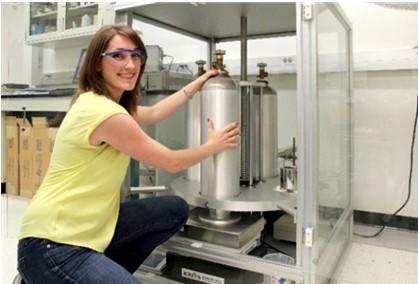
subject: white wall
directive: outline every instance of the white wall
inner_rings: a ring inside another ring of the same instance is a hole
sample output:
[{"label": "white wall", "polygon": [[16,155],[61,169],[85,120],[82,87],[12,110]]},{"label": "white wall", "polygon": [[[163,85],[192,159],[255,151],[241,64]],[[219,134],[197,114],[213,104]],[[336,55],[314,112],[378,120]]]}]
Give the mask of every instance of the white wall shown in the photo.
[{"label": "white wall", "polygon": [[368,3],[350,3],[350,1],[345,1],[340,4],[346,14],[350,20],[353,26],[353,43],[355,51],[374,50],[385,50],[411,48],[418,46],[418,6],[415,2],[415,10],[399,9],[395,9]]},{"label": "white wall", "polygon": [[[30,68],[26,68],[25,62],[31,62],[31,49],[24,44],[23,3],[1,3],[1,80],[1,84],[8,83],[19,83],[28,84],[30,81]],[[5,143],[1,142],[1,182],[5,182],[6,173],[5,158]],[[0,138],[3,142],[5,135],[5,121],[3,113],[1,119],[1,134]]]},{"label": "white wall", "polygon": [[[355,72],[353,78],[354,93],[352,106],[354,127],[353,131],[354,161],[353,184],[353,201],[354,209],[372,212],[392,214],[401,206],[407,197],[408,189],[408,178],[410,166],[410,152],[414,119],[415,112],[417,108],[418,84],[418,69],[414,70]],[[296,97],[296,74],[280,74],[269,77],[270,85],[276,87],[278,94],[278,119],[279,148],[291,146],[291,138],[296,136],[297,120]],[[412,191],[409,203],[398,215],[418,218],[418,191],[418,137],[415,139],[414,169],[411,187]]]},{"label": "white wall", "polygon": [[[354,73],[354,101],[353,105],[354,115],[354,190],[353,203],[355,209],[367,211],[391,214],[401,206],[407,197],[410,150],[412,134],[413,120],[416,108],[418,87],[418,69],[413,70],[358,72]],[[353,29],[353,48],[355,52],[364,51],[386,51],[388,55],[396,54],[388,51],[418,48],[418,20],[418,10],[410,10],[392,9],[373,4],[343,2],[341,5],[351,22]],[[416,141],[415,146],[415,155],[414,170],[412,182],[412,194],[409,203],[398,215],[418,217],[418,193],[418,164],[417,160],[418,145]],[[418,61],[418,53],[416,57],[410,59]]]},{"label": "white wall", "polygon": [[24,19],[24,3],[1,3],[1,64],[1,83],[18,83],[29,84],[30,82],[31,71],[26,64],[31,61],[32,54],[31,51],[31,47],[26,46],[24,36],[25,32]]},{"label": "white wall", "polygon": [[[353,105],[354,115],[354,198],[353,202],[355,209],[390,214],[396,211],[405,200],[407,196],[410,159],[410,154],[414,117],[417,108],[418,84],[418,70],[400,71],[357,72],[354,77],[354,101]],[[411,198],[408,205],[398,215],[418,217],[418,191],[418,140],[415,141],[414,167]]]}]

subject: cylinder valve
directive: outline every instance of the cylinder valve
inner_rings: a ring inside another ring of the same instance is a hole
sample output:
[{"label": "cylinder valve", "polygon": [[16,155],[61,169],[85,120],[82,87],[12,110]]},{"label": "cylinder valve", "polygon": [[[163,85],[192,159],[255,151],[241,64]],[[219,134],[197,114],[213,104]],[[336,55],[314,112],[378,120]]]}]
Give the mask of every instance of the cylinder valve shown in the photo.
[{"label": "cylinder valve", "polygon": [[215,55],[215,62],[213,63],[213,67],[220,70],[224,71],[225,65],[223,63],[223,57],[225,54],[225,50],[216,50]]},{"label": "cylinder valve", "polygon": [[265,71],[265,67],[268,65],[265,63],[259,63],[258,62],[257,67],[259,67],[259,73],[257,77],[261,80],[264,80],[264,78],[268,77],[268,72]]},{"label": "cylinder valve", "polygon": [[198,71],[197,74],[198,76],[202,75],[207,71],[204,68],[205,63],[206,65],[206,61],[202,60],[199,60],[194,63],[196,63],[198,67]]}]

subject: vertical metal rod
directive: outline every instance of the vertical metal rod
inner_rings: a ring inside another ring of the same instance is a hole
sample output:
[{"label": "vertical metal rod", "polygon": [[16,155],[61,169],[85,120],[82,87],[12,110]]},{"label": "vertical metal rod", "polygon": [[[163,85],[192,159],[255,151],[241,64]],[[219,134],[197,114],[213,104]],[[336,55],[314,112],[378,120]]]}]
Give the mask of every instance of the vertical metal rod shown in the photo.
[{"label": "vertical metal rod", "polygon": [[249,114],[248,112],[249,120],[248,134],[249,140],[249,160],[248,158],[249,164],[249,186],[254,186],[254,171],[253,169],[255,164],[254,161],[254,139],[255,141],[254,132],[255,128],[254,111],[253,109],[254,105],[253,98],[254,100],[253,91],[253,86],[248,86],[249,90]]},{"label": "vertical metal rod", "polygon": [[208,64],[207,70],[209,70],[213,68],[213,64],[215,57],[216,43],[214,38],[211,38],[209,42],[208,43],[208,56],[207,60]]},{"label": "vertical metal rod", "polygon": [[295,163],[296,157],[296,142],[295,137],[293,137],[292,146],[292,165],[295,166],[296,166],[296,161]]},{"label": "vertical metal rod", "polygon": [[241,47],[241,81],[247,81],[247,17],[243,16],[241,16],[241,23],[240,27],[241,31],[240,33]]},{"label": "vertical metal rod", "polygon": [[[241,181],[250,185],[252,185],[252,159],[251,155],[253,151],[252,148],[253,146],[251,133],[252,123],[251,111],[252,103],[251,105],[252,96],[251,98],[252,93],[246,83],[241,88],[241,130],[242,134],[241,139]],[[241,52],[241,81],[246,82],[247,80],[247,19],[245,16],[241,16],[240,21],[240,30]]]},{"label": "vertical metal rod", "polygon": [[263,178],[263,141],[264,131],[263,127],[264,123],[263,118],[263,92],[264,88],[260,86],[259,99],[259,126],[258,124],[259,130],[259,160],[258,158],[259,164],[259,182],[262,182]]},{"label": "vertical metal rod", "polygon": [[249,185],[249,177],[250,157],[250,135],[249,137],[251,124],[250,123],[250,110],[249,108],[250,104],[249,99],[250,101],[249,87],[245,84],[243,84],[240,89],[241,91],[241,134],[242,132],[241,139],[241,180],[245,185]]}]

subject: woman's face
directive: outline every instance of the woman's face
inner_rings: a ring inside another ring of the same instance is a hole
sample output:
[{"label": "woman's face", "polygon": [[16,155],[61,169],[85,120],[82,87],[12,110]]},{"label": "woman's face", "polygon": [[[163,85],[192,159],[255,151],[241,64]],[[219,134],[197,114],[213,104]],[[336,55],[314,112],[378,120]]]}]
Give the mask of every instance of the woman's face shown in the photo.
[{"label": "woman's face", "polygon": [[110,41],[102,57],[100,69],[107,88],[114,100],[118,102],[124,91],[133,90],[139,75],[142,62],[142,60],[137,49],[138,47],[127,37],[119,35],[115,35]]}]

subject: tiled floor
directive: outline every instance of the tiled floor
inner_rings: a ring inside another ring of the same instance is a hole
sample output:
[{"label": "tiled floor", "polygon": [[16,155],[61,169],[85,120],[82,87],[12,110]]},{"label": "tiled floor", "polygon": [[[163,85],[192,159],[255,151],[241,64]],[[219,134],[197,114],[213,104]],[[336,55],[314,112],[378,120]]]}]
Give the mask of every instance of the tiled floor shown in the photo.
[{"label": "tiled floor", "polygon": [[381,283],[414,284],[418,283],[418,253],[402,250],[389,248],[361,243],[353,243],[339,279],[338,284],[376,284]]},{"label": "tiled floor", "polygon": [[[407,284],[414,284],[418,283],[418,232],[411,232],[386,229],[378,238],[368,239],[353,237],[353,242],[349,251],[340,275],[337,284],[384,284],[388,283]],[[28,199],[12,196],[2,195],[1,200],[1,261],[0,265],[2,270],[0,283],[10,284],[16,274],[16,254],[17,236],[22,215],[28,203]],[[376,228],[355,225],[355,229],[356,233],[371,234],[376,231]]]},{"label": "tiled floor", "polygon": [[[337,283],[338,284],[377,284],[381,283],[414,284],[418,283],[418,232],[404,231],[386,228],[377,238],[363,238],[355,236]],[[366,235],[371,235],[378,231],[379,227],[375,227],[355,225],[354,229],[355,233]]]},{"label": "tiled floor", "polygon": [[[403,231],[392,229],[386,229],[376,238],[362,238],[355,236],[353,241],[375,246],[395,249],[407,251],[414,252],[418,254],[418,231],[409,231],[403,230]],[[372,235],[377,232],[380,227],[375,227],[356,225],[355,228],[355,233],[365,235]]]},{"label": "tiled floor", "polygon": [[21,222],[22,215],[26,208],[28,203],[28,199],[20,197],[9,197],[4,194],[1,197],[1,254],[0,258],[1,272],[1,278],[0,282],[6,284],[11,284],[13,279],[17,272],[16,268],[17,258],[16,254],[17,240],[19,229],[19,225]]}]

